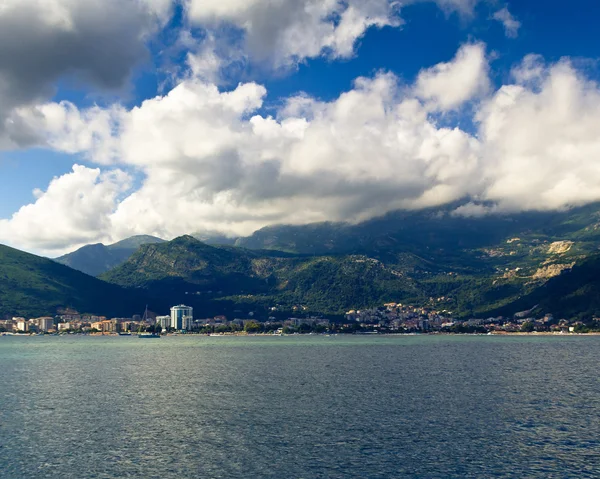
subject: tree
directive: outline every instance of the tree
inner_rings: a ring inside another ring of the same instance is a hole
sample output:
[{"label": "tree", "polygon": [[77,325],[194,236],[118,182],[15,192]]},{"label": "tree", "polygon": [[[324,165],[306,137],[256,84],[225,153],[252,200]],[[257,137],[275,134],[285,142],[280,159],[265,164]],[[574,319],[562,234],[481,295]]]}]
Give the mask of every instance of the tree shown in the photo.
[{"label": "tree", "polygon": [[248,321],[244,326],[244,331],[248,333],[256,333],[261,331],[261,326],[258,322],[254,321]]},{"label": "tree", "polygon": [[520,330],[521,330],[521,332],[529,333],[534,331],[536,329],[535,328],[534,324],[530,321],[527,321],[523,323]]}]

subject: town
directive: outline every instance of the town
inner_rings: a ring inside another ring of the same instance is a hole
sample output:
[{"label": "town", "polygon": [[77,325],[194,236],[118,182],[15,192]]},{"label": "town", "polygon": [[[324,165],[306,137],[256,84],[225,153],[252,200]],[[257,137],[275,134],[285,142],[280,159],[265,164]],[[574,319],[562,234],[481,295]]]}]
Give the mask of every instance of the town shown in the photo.
[{"label": "town", "polygon": [[265,320],[256,320],[254,312],[248,312],[246,317],[230,319],[223,315],[201,319],[194,319],[193,308],[185,305],[172,306],[170,315],[157,315],[148,312],[128,318],[114,318],[85,314],[69,309],[59,310],[58,315],[27,319],[20,317],[0,320],[0,335],[45,334],[131,335],[144,333],[167,334],[212,334],[216,335],[235,334],[305,334],[309,333],[336,334],[486,334],[533,333],[577,334],[600,331],[600,319],[594,321],[592,326],[579,322],[570,322],[564,319],[556,320],[550,313],[540,319],[530,316],[532,310],[518,313],[511,318],[497,317],[482,319],[455,320],[448,311],[439,311],[429,308],[397,303],[386,303],[380,307],[368,309],[347,311],[343,319],[335,320],[316,316],[292,317],[282,320],[272,316]]}]

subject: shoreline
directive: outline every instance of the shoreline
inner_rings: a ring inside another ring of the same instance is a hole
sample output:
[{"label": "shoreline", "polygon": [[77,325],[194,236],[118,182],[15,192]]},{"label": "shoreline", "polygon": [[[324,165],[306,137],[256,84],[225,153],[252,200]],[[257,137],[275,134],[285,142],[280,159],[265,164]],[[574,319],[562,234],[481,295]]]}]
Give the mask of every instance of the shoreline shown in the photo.
[{"label": "shoreline", "polygon": [[[582,336],[600,336],[600,332],[577,333],[551,332],[499,332],[479,333],[446,333],[442,332],[420,333],[379,333],[375,332],[357,333],[339,333],[273,334],[260,333],[258,334],[250,334],[241,332],[220,334],[216,333],[207,334],[191,333],[182,334],[176,333],[163,334],[161,337],[284,337],[317,336],[327,337],[338,336],[366,336],[370,337],[385,336],[396,336],[400,337],[407,336],[494,336],[498,337],[505,336],[520,336],[524,337],[535,336],[569,337]],[[139,335],[135,334],[124,336],[115,333],[55,333],[45,334],[33,333],[29,334],[13,333],[0,333],[0,337],[42,337],[75,336],[98,337],[136,337]]]}]

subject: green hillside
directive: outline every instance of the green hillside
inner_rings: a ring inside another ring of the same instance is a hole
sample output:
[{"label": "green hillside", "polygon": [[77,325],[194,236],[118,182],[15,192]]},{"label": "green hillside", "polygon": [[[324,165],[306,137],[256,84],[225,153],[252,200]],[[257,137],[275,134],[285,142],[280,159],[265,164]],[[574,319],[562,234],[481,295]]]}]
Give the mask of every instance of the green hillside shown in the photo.
[{"label": "green hillside", "polygon": [[275,306],[289,311],[295,307],[305,307],[309,311],[330,314],[339,314],[356,305],[365,306],[377,306],[383,301],[416,296],[420,293],[414,282],[377,261],[363,256],[309,257],[270,251],[253,251],[240,248],[223,246],[219,247],[209,246],[190,236],[185,236],[163,244],[142,246],[127,262],[103,275],[103,279],[125,287],[143,288],[154,298],[170,298],[172,302],[180,300],[203,309],[217,310],[224,305],[243,305],[264,308]]},{"label": "green hillside", "polygon": [[514,310],[527,310],[537,305],[534,311],[540,315],[546,313],[552,313],[556,318],[589,320],[594,317],[600,317],[600,255],[594,255],[584,260],[570,271],[566,271],[535,288],[531,289],[529,293],[519,298],[507,308],[502,308],[497,311],[498,314],[509,313]]},{"label": "green hillside", "polygon": [[48,259],[29,254],[0,244],[0,316],[23,316],[30,317],[57,313],[57,308],[70,307],[82,312],[110,315],[130,315],[144,309],[144,300],[139,292],[128,292],[115,285],[109,284]]},{"label": "green hillside", "polygon": [[439,255],[443,258],[463,251],[502,246],[506,241],[517,237],[531,244],[547,241],[574,240],[589,251],[594,251],[600,240],[600,203],[561,212],[529,212],[506,215],[497,214],[476,218],[458,216],[453,213],[460,203],[443,207],[411,212],[398,211],[357,224],[339,223],[320,223],[299,226],[281,225],[264,228],[245,238],[238,238],[236,246],[254,249],[271,249],[303,254],[345,254],[354,253],[378,256],[409,252],[420,255]]},{"label": "green hillside", "polygon": [[[259,231],[250,237],[237,240],[237,247],[206,245],[190,237],[180,238],[170,243],[144,246],[124,264],[103,276],[107,281],[148,290],[153,296],[197,303],[201,307],[225,303],[287,308],[304,307],[308,312],[338,314],[346,310],[379,305],[387,301],[411,302],[450,311],[458,317],[485,317],[498,314],[510,315],[540,304],[539,312],[552,312],[553,308],[573,316],[584,310],[591,315],[600,292],[591,281],[591,273],[585,276],[587,282],[568,301],[558,288],[551,291],[552,300],[544,301],[546,286],[595,255],[600,243],[600,206],[593,205],[557,213],[526,213],[475,218],[458,217],[450,213],[455,206],[418,212],[397,212],[359,224],[324,223],[302,226],[274,226]],[[595,263],[586,268],[593,271]]]},{"label": "green hillside", "polygon": [[[538,315],[549,312],[568,318],[600,314],[600,281],[595,280],[600,267],[598,248],[600,244],[600,206],[594,205],[557,213],[529,213],[472,218],[457,217],[450,213],[455,206],[418,212],[397,212],[359,224],[324,223],[302,226],[281,226],[265,228],[248,238],[237,240],[237,246],[209,245],[189,235],[167,242],[151,237],[135,237],[111,246],[91,245],[71,255],[81,266],[86,258],[102,269],[110,268],[113,260],[119,264],[99,277],[122,288],[112,286],[44,259],[5,248],[2,263],[0,293],[2,314],[14,314],[19,311],[47,313],[59,306],[71,306],[80,310],[119,314],[140,309],[147,301],[151,310],[166,312],[174,303],[185,303],[196,307],[199,315],[240,314],[250,311],[261,311],[261,317],[293,312],[338,315],[348,310],[377,306],[389,301],[418,304],[448,311],[460,318],[509,315],[536,307]],[[107,262],[106,251],[112,254]]]}]

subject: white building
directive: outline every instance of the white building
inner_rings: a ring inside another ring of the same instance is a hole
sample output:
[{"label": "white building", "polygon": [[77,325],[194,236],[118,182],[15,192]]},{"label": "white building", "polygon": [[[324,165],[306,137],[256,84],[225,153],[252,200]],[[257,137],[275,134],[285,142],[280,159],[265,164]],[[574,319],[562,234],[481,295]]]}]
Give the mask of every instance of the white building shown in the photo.
[{"label": "white building", "polygon": [[169,328],[171,324],[171,316],[157,316],[156,319],[156,323],[160,326],[161,326],[163,330],[165,330]]},{"label": "white building", "polygon": [[28,332],[29,330],[29,323],[26,319],[22,318],[19,318],[17,321],[17,330],[20,332]]},{"label": "white building", "polygon": [[193,308],[185,305],[178,305],[171,308],[171,316],[170,327],[176,330],[190,330],[192,326],[193,318]]},{"label": "white building", "polygon": [[54,322],[53,318],[49,317],[42,317],[37,319],[37,322],[39,331],[43,332],[47,332],[53,330],[54,330]]}]

